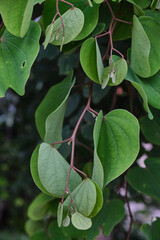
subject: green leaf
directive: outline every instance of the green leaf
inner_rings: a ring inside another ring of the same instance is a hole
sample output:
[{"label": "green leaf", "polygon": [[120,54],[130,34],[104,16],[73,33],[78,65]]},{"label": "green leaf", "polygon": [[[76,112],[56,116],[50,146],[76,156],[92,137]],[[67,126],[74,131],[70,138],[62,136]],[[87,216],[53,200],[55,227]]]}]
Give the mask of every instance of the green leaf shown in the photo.
[{"label": "green leaf", "polygon": [[37,232],[30,237],[29,240],[49,240],[49,239],[46,234],[46,233],[43,232],[45,231],[41,231]]},{"label": "green leaf", "polygon": [[148,158],[145,162],[146,168],[142,168],[138,167],[131,168],[127,175],[127,178],[129,183],[135,190],[147,195],[151,196],[153,198],[160,200],[160,181],[159,177],[160,167],[160,159],[158,158]]},{"label": "green leaf", "polygon": [[44,49],[46,49],[46,48],[51,41],[52,37],[53,27],[53,23],[51,23],[47,28],[45,34],[46,35],[45,40],[43,44],[44,45]]},{"label": "green leaf", "polygon": [[[96,204],[97,194],[97,190],[95,184],[88,178],[84,180],[75,188],[75,189],[71,194],[78,212],[79,212],[85,216],[87,217],[88,216],[91,214]],[[64,207],[69,207],[71,202],[70,196],[68,196],[66,200],[64,202]],[[73,203],[71,206],[74,208]]]},{"label": "green leaf", "polygon": [[150,4],[150,0],[141,0],[143,1],[135,0],[126,0],[129,2],[133,4],[142,8],[142,9],[147,8]]},{"label": "green leaf", "polygon": [[96,121],[93,134],[94,140],[94,163],[93,168],[92,179],[98,184],[101,189],[103,188],[104,182],[104,172],[102,164],[97,152],[98,144],[98,142],[100,134],[102,123],[103,114],[101,110],[100,112],[96,120]]},{"label": "green leaf", "polygon": [[67,215],[63,221],[63,225],[64,227],[68,227],[70,224],[70,217]]},{"label": "green leaf", "polygon": [[[125,79],[127,72],[128,68],[126,60],[115,55],[114,57],[113,55],[113,61],[110,68],[110,66],[109,66],[105,68],[104,69],[102,77],[102,89],[104,89],[108,83],[109,86],[114,86],[118,85]],[[112,75],[116,75],[114,76],[112,78]]]},{"label": "green leaf", "polygon": [[[58,198],[61,198],[64,192],[66,184],[66,181],[69,169],[69,165],[68,163],[55,148],[53,148],[49,145],[43,142],[40,146],[38,160],[38,171],[40,179],[43,185],[49,193]],[[72,170],[70,176],[69,183],[69,187],[70,191],[73,191],[81,182],[81,178],[76,172]]]},{"label": "green leaf", "polygon": [[50,239],[65,240],[69,240],[71,239],[66,236],[64,234],[62,230],[62,228],[59,228],[56,221],[53,221],[49,226],[49,233],[51,237]]},{"label": "green leaf", "polygon": [[0,39],[0,67],[1,71],[0,80],[0,97],[4,97],[5,95],[6,90],[10,87],[14,90],[20,95],[24,95],[24,87],[29,77],[30,73],[31,67],[38,53],[39,49],[40,28],[39,27],[37,23],[33,22],[32,21],[29,29],[27,33],[23,39],[16,37],[11,34],[6,30],[5,31],[3,35]]},{"label": "green leaf", "polygon": [[40,4],[44,2],[46,0],[34,0],[34,6],[36,4]]},{"label": "green leaf", "polygon": [[140,120],[140,124],[141,130],[145,138],[150,142],[157,145],[160,145],[160,119],[159,121],[160,117],[160,112],[155,110],[153,110],[154,119],[152,120],[150,120],[146,117],[142,117]]},{"label": "green leaf", "polygon": [[147,239],[148,240],[152,240],[151,229],[151,228],[149,224],[143,224],[140,229],[141,229],[141,233],[142,232],[146,235]]},{"label": "green leaf", "polygon": [[[62,140],[62,135],[61,137],[62,132],[62,128],[64,116],[67,104],[67,99],[68,97],[75,80],[72,81],[72,79],[73,73],[71,72],[62,82],[58,84],[53,86],[48,92],[46,96],[42,102],[39,106],[36,112],[35,118],[36,120],[36,125],[39,133],[42,139],[47,143],[51,144],[55,142],[58,142]],[[55,145],[56,148],[60,145]]]},{"label": "green leaf", "polygon": [[90,219],[77,212],[73,214],[71,218],[72,223],[74,226],[75,227],[78,229],[82,230],[86,230],[90,228],[92,225],[92,223]]},{"label": "green leaf", "polygon": [[97,184],[94,182],[96,189],[96,203],[92,212],[89,216],[91,218],[93,218],[96,214],[97,216],[98,211],[99,212],[103,205],[103,197],[102,192],[98,185],[99,184]]},{"label": "green leaf", "polygon": [[159,240],[160,232],[160,218],[157,218],[157,220],[151,223],[153,224],[151,226],[147,224],[143,224],[141,228],[141,231],[146,235],[147,239],[148,240]]},{"label": "green leaf", "polygon": [[103,70],[103,63],[101,57],[100,51],[96,40],[92,38],[88,38],[83,44],[80,51],[80,61],[83,69],[87,76],[92,80],[98,83],[101,83],[102,79],[101,81]]},{"label": "green leaf", "polygon": [[[87,37],[95,28],[98,22],[99,12],[99,5],[93,4],[93,7],[87,6],[84,10],[83,12],[84,16],[84,25],[81,31],[77,36],[77,37],[74,38],[74,41],[78,41],[83,39]],[[92,18],[92,22],[91,20]]]},{"label": "green leaf", "polygon": [[28,212],[27,213],[29,218],[35,221],[43,219],[47,211],[48,207],[48,203],[53,200],[53,197],[47,195],[43,193],[40,193],[33,201],[29,206],[28,208]]},{"label": "green leaf", "polygon": [[[76,8],[72,8],[74,9],[70,9],[62,15],[62,18],[64,26],[64,30],[63,32],[63,27],[61,27],[62,23],[60,18],[59,18],[55,21],[53,25],[52,38],[55,37],[55,38],[52,42],[52,44],[57,45],[66,44],[72,41],[81,31],[83,27],[84,23],[84,16],[83,12],[80,9]],[[60,31],[59,29],[60,27]]]},{"label": "green leaf", "polygon": [[157,22],[154,18],[147,16],[143,16],[139,18],[139,20],[135,17],[134,16],[133,27],[132,41],[131,56],[131,66],[134,71],[140,76],[146,78],[154,75],[160,68],[160,46],[156,44],[159,40],[160,36],[160,27],[159,22]]},{"label": "green leaf", "polygon": [[[129,168],[135,160],[138,154],[139,150],[139,125],[137,120],[132,114],[125,110],[119,109],[112,111],[105,116],[100,115],[101,122],[100,132],[98,142],[97,153],[100,160],[102,164],[104,171],[104,186],[119,176]],[[97,124],[95,124],[95,128],[97,128]],[[96,179],[93,180],[96,181]]]},{"label": "green leaf", "polygon": [[143,77],[147,77],[150,76],[150,67],[149,56],[151,47],[149,39],[142,25],[136,16],[134,16],[133,19],[132,41],[131,50],[131,67],[134,71],[134,72]]},{"label": "green leaf", "polygon": [[139,19],[149,39],[151,47],[149,56],[150,68],[150,75],[147,77],[153,76],[160,68],[160,45],[156,43],[159,41],[160,37],[160,26],[159,22],[157,22],[154,18],[146,16],[142,16],[144,17],[140,17]]},{"label": "green leaf", "polygon": [[111,233],[113,229],[116,225],[118,223],[125,217],[125,211],[124,204],[121,200],[117,199],[114,199],[110,200],[106,200],[103,207],[96,217],[93,219],[92,226],[87,236],[87,240],[92,240],[96,238],[99,234],[99,228],[102,228],[103,226],[103,234],[107,236]]},{"label": "green leaf", "polygon": [[46,194],[51,195],[44,187],[41,182],[39,177],[38,168],[38,158],[40,145],[38,145],[34,151],[31,157],[30,166],[32,178],[33,178],[34,182],[41,191]]},{"label": "green leaf", "polygon": [[151,6],[150,6],[152,10],[156,9],[156,8],[158,4],[159,0],[152,0]]},{"label": "green leaf", "polygon": [[146,9],[148,10],[143,11],[145,12],[145,16],[149,16],[153,18],[158,22],[160,23],[160,12],[152,10]]},{"label": "green leaf", "polygon": [[25,224],[25,229],[26,233],[30,236],[37,232],[37,231],[42,229],[42,223],[35,221],[31,220],[27,220],[27,222]]},{"label": "green leaf", "polygon": [[108,236],[112,231],[115,225],[117,225],[125,216],[125,211],[124,204],[121,200],[115,199],[111,199],[113,200],[108,201],[106,205],[107,215],[107,216],[104,223],[103,228],[103,234],[106,236]]},{"label": "green leaf", "polygon": [[63,233],[64,233],[64,235],[68,237],[70,239],[82,239],[86,237],[89,231],[90,230],[79,230],[76,228],[71,224],[67,227],[63,227],[61,228]]},{"label": "green leaf", "polygon": [[[132,34],[132,24],[128,24],[121,22],[119,22],[117,21],[113,34],[113,41],[117,41],[124,40],[131,38]],[[132,6],[126,1],[122,3],[121,10],[121,14],[120,19],[123,19],[124,21],[131,22],[133,21],[134,10]],[[127,11],[130,14],[126,14]]]},{"label": "green leaf", "polygon": [[58,206],[57,213],[57,219],[58,227],[61,227],[62,223],[63,215],[63,204],[61,204],[61,201]]},{"label": "green leaf", "polygon": [[[43,12],[43,21],[46,28],[51,22],[52,22],[53,18],[57,11],[56,6],[56,0],[46,0]],[[69,0],[70,3],[74,5],[75,8],[79,8],[82,12],[88,5],[88,0],[80,0],[82,1],[76,0]],[[67,11],[70,9],[71,9],[71,5],[67,4],[66,4],[63,2],[59,1],[58,8],[59,6],[59,11],[61,14],[62,15]]]},{"label": "green leaf", "polygon": [[103,2],[105,0],[92,0],[97,4],[99,4]]},{"label": "green leaf", "polygon": [[33,0],[18,0],[14,1],[10,0],[1,0],[0,7],[0,12],[1,12],[4,23],[8,31],[12,34],[18,37],[24,37],[28,30],[30,25],[30,22],[33,10],[33,4],[34,4]]},{"label": "green leaf", "polygon": [[[129,66],[127,76],[124,78],[127,80],[131,82],[131,83],[137,90],[141,96],[143,100],[143,106],[146,111],[147,113],[148,111],[148,117],[151,119],[153,119],[153,116],[149,107],[148,102],[152,105],[153,102],[155,107],[156,106],[160,105],[158,101],[156,101],[158,97],[158,94],[151,94],[154,92],[154,93],[157,92],[157,89],[154,90],[155,86],[154,88],[155,83],[154,82],[156,81],[158,87],[158,81],[157,83],[156,78],[152,81],[147,81],[147,79],[144,79],[144,82],[134,73],[130,67]],[[153,81],[153,85],[151,87],[150,85]],[[155,102],[154,100],[155,98]]]}]

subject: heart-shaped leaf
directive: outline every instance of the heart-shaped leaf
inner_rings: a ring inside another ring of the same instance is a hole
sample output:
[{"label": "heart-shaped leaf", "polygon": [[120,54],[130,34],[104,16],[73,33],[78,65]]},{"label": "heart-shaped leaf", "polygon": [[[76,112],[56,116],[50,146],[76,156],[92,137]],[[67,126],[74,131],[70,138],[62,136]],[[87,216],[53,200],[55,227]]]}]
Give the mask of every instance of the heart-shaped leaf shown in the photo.
[{"label": "heart-shaped leaf", "polygon": [[127,178],[129,183],[135,190],[147,195],[151,196],[153,198],[160,200],[160,181],[159,177],[160,167],[160,159],[158,158],[148,158],[145,162],[146,168],[142,168],[138,167],[131,168],[127,175]]},{"label": "heart-shaped leaf", "polygon": [[1,71],[0,80],[0,97],[4,97],[5,95],[6,90],[10,87],[14,90],[20,95],[24,95],[24,87],[28,78],[30,74],[31,67],[38,53],[39,49],[40,28],[38,24],[34,22],[31,22],[30,28],[24,38],[15,37],[6,30],[5,31],[3,35],[0,39],[0,67]]},{"label": "heart-shaped leaf", "polygon": [[[85,216],[87,217],[88,216],[91,214],[94,208],[96,203],[97,193],[95,185],[88,177],[87,179],[83,180],[83,182],[79,184],[71,194],[78,212],[79,212]],[[71,202],[70,196],[68,196],[66,200],[64,202],[64,207],[69,207]],[[74,208],[74,207],[73,203],[71,206]]]},{"label": "heart-shaped leaf", "polygon": [[[66,184],[66,181],[69,169],[69,165],[68,163],[56,149],[45,143],[42,143],[40,146],[38,160],[38,171],[40,180],[44,187],[49,193],[58,198],[61,198],[64,192]],[[70,175],[69,182],[69,187],[70,191],[73,191],[81,182],[81,178],[76,172],[72,170]]]},{"label": "heart-shaped leaf", "polygon": [[[58,142],[62,140],[62,135],[61,137],[62,132],[62,128],[64,116],[67,104],[67,99],[71,90],[72,87],[75,81],[75,78],[72,82],[72,78],[73,74],[72,71],[62,82],[56,85],[55,85],[50,89],[40,105],[39,106],[36,112],[35,119],[36,117],[36,123],[38,131],[42,139],[47,143],[51,144],[55,142]],[[56,148],[60,145],[55,145]]]},{"label": "heart-shaped leaf", "polygon": [[[95,129],[99,127],[99,122],[97,126],[97,121],[101,121],[100,131],[98,140],[97,149],[97,154],[102,164],[104,171],[104,186],[119,176],[129,168],[135,160],[138,154],[139,150],[139,125],[137,120],[132,114],[125,110],[119,109],[112,111],[105,116],[100,113],[95,124]],[[93,173],[97,171],[94,165]],[[98,182],[94,177],[94,181]]]},{"label": "heart-shaped leaf", "polygon": [[[34,2],[33,0],[22,0],[24,1],[18,0],[14,1],[10,0],[1,0],[0,7],[0,12],[1,12],[4,23],[8,31],[12,34],[19,37],[24,37],[24,36],[28,30],[30,25]],[[36,34],[32,36],[36,36]]]}]

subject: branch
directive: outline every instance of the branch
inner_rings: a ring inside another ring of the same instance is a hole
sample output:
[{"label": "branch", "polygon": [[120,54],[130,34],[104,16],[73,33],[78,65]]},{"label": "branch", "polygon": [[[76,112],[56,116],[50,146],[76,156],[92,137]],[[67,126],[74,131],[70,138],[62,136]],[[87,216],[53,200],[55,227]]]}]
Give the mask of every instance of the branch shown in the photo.
[{"label": "branch", "polygon": [[[134,223],[133,215],[131,210],[129,201],[127,191],[128,193],[128,185],[127,178],[125,181],[125,198],[129,214],[130,219],[130,223],[128,232],[126,240],[130,240],[130,236],[132,228],[132,224]],[[126,176],[124,177],[126,178]]]}]

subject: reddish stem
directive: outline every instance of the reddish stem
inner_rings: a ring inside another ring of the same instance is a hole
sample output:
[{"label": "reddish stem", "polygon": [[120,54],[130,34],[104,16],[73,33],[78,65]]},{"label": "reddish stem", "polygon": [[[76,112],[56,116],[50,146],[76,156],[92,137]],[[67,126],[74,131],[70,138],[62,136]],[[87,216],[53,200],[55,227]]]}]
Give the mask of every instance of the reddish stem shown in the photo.
[{"label": "reddish stem", "polygon": [[82,176],[83,174],[86,179],[87,179],[87,175],[82,171],[75,167],[73,167],[74,170],[82,174]]},{"label": "reddish stem", "polygon": [[70,138],[57,142],[52,143],[51,146],[54,147],[54,145],[63,143],[71,141],[71,138]]},{"label": "reddish stem", "polygon": [[94,110],[90,107],[89,107],[88,111],[95,114],[96,115],[100,114]]},{"label": "reddish stem", "polygon": [[0,25],[0,30],[2,28],[4,24],[3,21],[2,21]]},{"label": "reddish stem", "polygon": [[71,158],[70,165],[68,173],[66,182],[66,186],[62,197],[61,203],[63,203],[66,192],[70,189],[68,187],[70,174],[72,169],[76,170],[77,171],[82,173],[80,174],[83,174],[87,179],[87,175],[78,169],[74,167],[74,161],[75,145],[76,135],[80,124],[85,114],[90,107],[92,92],[92,85],[90,85],[90,89],[89,96],[87,104],[82,113],[76,125],[72,135],[71,137],[72,145]]},{"label": "reddish stem", "polygon": [[97,38],[105,36],[109,34],[109,30],[108,32],[106,32],[102,34],[95,36],[95,39],[97,39]]}]

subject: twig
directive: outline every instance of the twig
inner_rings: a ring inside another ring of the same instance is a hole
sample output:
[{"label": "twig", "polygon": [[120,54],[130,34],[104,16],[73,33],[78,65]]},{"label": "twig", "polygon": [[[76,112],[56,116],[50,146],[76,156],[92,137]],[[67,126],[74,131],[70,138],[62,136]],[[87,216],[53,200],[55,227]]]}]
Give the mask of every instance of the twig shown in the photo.
[{"label": "twig", "polygon": [[[69,186],[68,188],[69,183],[69,179],[72,168],[73,169],[79,172],[85,176],[86,179],[87,177],[87,175],[75,167],[74,166],[74,159],[75,149],[75,145],[76,135],[80,124],[85,114],[90,107],[91,102],[92,90],[92,85],[90,85],[90,90],[87,104],[82,113],[76,125],[72,135],[70,139],[71,143],[72,141],[72,145],[71,158],[70,165],[68,173],[66,182],[66,186],[62,197],[61,202],[63,204],[64,199],[66,192],[70,191],[69,190]],[[73,202],[74,204],[74,201]]]},{"label": "twig", "polygon": [[[128,196],[127,192],[128,194],[128,184],[127,179],[126,179],[125,184],[125,198],[129,214],[130,219],[130,223],[128,232],[126,240],[130,240],[130,236],[132,228],[132,224],[134,223],[133,215],[131,210],[129,201]],[[126,178],[126,175],[125,177]]]}]

